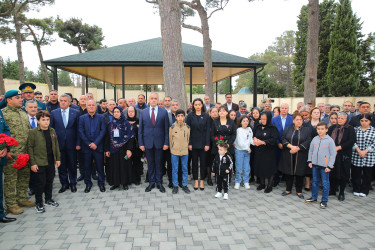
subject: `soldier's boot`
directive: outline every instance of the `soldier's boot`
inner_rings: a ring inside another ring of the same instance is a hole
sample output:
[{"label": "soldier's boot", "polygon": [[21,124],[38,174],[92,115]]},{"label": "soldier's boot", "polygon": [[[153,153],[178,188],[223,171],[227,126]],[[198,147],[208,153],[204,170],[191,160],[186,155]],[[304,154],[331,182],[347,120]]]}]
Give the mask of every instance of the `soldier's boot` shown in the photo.
[{"label": "soldier's boot", "polygon": [[13,206],[7,209],[9,210],[6,210],[10,213],[14,214],[15,215],[22,214],[24,211],[22,208],[17,205]]},{"label": "soldier's boot", "polygon": [[21,207],[33,207],[35,206],[35,202],[27,200],[25,200],[18,203]]}]

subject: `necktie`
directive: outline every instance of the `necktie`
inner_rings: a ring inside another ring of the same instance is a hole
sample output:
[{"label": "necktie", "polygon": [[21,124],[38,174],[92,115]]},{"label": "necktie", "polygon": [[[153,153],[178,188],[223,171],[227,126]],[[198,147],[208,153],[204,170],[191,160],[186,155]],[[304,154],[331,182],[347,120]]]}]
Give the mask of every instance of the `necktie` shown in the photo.
[{"label": "necktie", "polygon": [[155,113],[154,112],[155,108],[152,108],[151,120],[154,127],[155,123]]},{"label": "necktie", "polygon": [[32,119],[31,126],[32,130],[33,129],[36,127],[35,118],[35,117],[30,118]]},{"label": "necktie", "polygon": [[62,110],[62,117],[64,126],[66,129],[67,124],[66,113],[65,115],[66,110]]}]

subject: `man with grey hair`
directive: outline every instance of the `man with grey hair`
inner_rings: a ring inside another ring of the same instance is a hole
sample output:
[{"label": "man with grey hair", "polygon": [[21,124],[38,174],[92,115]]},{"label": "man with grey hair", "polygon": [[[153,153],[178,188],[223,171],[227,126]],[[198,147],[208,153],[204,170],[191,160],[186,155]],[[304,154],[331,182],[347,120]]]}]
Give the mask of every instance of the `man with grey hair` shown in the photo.
[{"label": "man with grey hair", "polygon": [[126,119],[128,119],[128,107],[134,107],[136,115],[137,116],[135,116],[138,121],[140,114],[142,110],[135,107],[136,106],[136,102],[135,98],[131,97],[129,98],[128,99],[128,106],[127,108],[123,110],[123,113]]},{"label": "man with grey hair", "polygon": [[76,150],[80,150],[80,139],[78,135],[78,124],[80,115],[80,111],[76,109],[70,107],[72,99],[70,95],[66,94],[62,94],[59,99],[59,106],[61,107],[56,109],[51,112],[51,119],[50,126],[55,129],[57,135],[61,157],[61,164],[58,170],[60,182],[62,186],[59,191],[60,194],[64,192],[70,187],[72,193],[77,192],[77,168],[76,164],[77,158],[77,154]]},{"label": "man with grey hair", "polygon": [[266,104],[265,102],[264,109],[262,110],[266,111],[270,111],[271,113],[272,109],[272,104],[268,102]]},{"label": "man with grey hair", "polygon": [[318,107],[322,115],[324,112],[324,103],[318,103]]},{"label": "man with grey hair", "polygon": [[247,105],[246,103],[242,101],[242,102],[239,103],[239,109],[240,110],[236,111],[236,117],[239,117],[243,115],[248,115],[249,111],[247,109]]},{"label": "man with grey hair", "polygon": [[89,93],[86,93],[87,100],[94,100],[94,97],[92,93],[91,92],[87,92]]},{"label": "man with grey hair", "polygon": [[297,110],[300,111],[303,106],[305,106],[304,102],[298,102],[297,105]]},{"label": "man with grey hair", "polygon": [[325,104],[324,107],[324,112],[321,117],[321,121],[323,121],[327,123],[328,125],[329,121],[329,116],[331,112],[331,104]]}]

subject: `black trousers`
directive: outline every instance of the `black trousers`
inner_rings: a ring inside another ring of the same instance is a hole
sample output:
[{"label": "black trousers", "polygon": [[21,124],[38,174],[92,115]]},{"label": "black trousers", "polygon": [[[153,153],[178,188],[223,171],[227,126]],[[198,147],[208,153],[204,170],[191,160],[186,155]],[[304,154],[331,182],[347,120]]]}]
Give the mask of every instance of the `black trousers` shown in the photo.
[{"label": "black trousers", "polygon": [[53,181],[55,176],[55,168],[52,164],[48,166],[38,166],[38,170],[35,174],[35,195],[36,203],[39,204],[43,204],[43,196],[42,198],[43,192],[45,195],[45,201],[51,200],[52,198]]},{"label": "black trousers", "polygon": [[352,176],[353,192],[362,193],[368,195],[370,188],[371,184],[371,180],[373,172],[373,168],[371,167],[357,167],[352,165],[352,169],[351,170]]},{"label": "black trousers", "polygon": [[199,157],[200,165],[200,179],[203,180],[206,178],[207,171],[206,166],[206,158],[207,154],[205,150],[204,152],[204,149],[192,149],[191,154],[192,152],[192,166],[193,178],[194,180],[198,180],[198,159]]},{"label": "black trousers", "polygon": [[[162,174],[165,175],[167,173],[169,183],[172,183],[172,169],[171,156],[170,149],[166,149],[168,150],[163,150],[162,167]],[[167,164],[167,166],[164,165]]]},{"label": "black trousers", "polygon": [[302,193],[303,182],[304,176],[284,175],[286,176],[286,191],[291,192],[294,180],[295,177],[295,184],[296,192],[298,193]]},{"label": "black trousers", "polygon": [[217,186],[216,188],[217,192],[222,192],[222,189],[224,189],[224,193],[228,193],[228,191],[230,183],[230,172],[229,174],[221,175],[214,175],[216,176]]}]

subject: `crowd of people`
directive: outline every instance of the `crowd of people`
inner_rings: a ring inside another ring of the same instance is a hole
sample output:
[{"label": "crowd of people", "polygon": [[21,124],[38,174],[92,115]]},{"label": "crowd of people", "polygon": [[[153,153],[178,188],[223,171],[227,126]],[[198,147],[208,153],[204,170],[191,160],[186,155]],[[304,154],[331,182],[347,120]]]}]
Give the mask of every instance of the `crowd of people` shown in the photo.
[{"label": "crowd of people", "polygon": [[[77,182],[84,181],[85,185],[84,193],[89,193],[93,186],[93,180],[98,182],[100,192],[106,192],[106,182],[112,190],[128,190],[130,185],[140,186],[142,175],[148,184],[145,193],[155,188],[165,194],[162,176],[166,175],[173,194],[179,193],[179,187],[187,194],[191,192],[188,186],[189,175],[193,190],[205,190],[205,185],[216,185],[216,198],[229,199],[230,184],[233,176],[235,190],[248,190],[252,182],[257,184],[256,190],[268,193],[282,181],[287,184],[282,196],[290,195],[295,184],[296,195],[307,203],[317,202],[321,179],[323,189],[320,207],[326,209],[329,195],[336,195],[340,201],[345,201],[345,186],[351,185],[355,196],[366,197],[371,189],[371,182],[374,177],[373,167],[375,163],[375,123],[370,104],[365,101],[354,104],[347,100],[342,106],[320,103],[315,107],[310,103],[298,103],[295,111],[285,103],[272,109],[272,100],[264,100],[260,106],[249,109],[245,102],[233,103],[231,94],[225,94],[226,103],[212,103],[209,97],[197,98],[190,104],[187,111],[180,109],[179,101],[167,96],[161,101],[157,93],[150,93],[148,104],[143,94],[125,99],[95,100],[91,92],[76,99],[69,93],[59,94],[57,90],[51,90],[45,98],[32,83],[23,83],[18,90],[7,91],[0,102],[0,134],[6,134],[13,137],[19,142],[18,146],[7,147],[0,151],[0,172],[5,174],[0,179],[0,222],[13,222],[15,218],[6,217],[3,207],[3,192],[7,212],[15,215],[23,213],[23,207],[35,207],[37,212],[45,212],[45,206],[56,207],[60,205],[51,196],[56,167],[61,186],[58,192],[63,193],[70,189],[72,193],[77,192]],[[26,167],[19,169],[12,167],[18,154],[29,154],[29,162]],[[311,198],[305,199],[302,190],[311,191]],[[28,199],[35,194],[35,202]],[[147,162],[147,172],[143,169]]]}]

